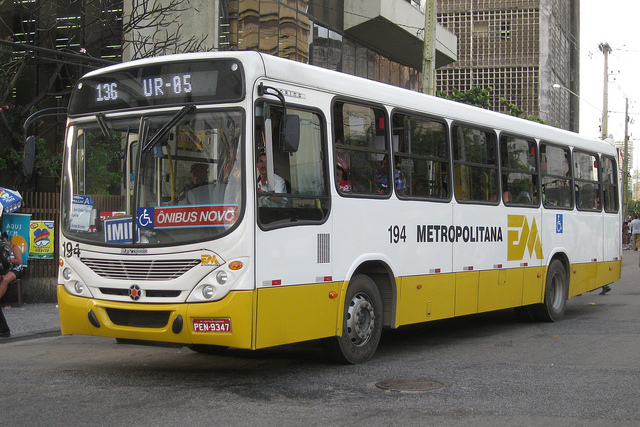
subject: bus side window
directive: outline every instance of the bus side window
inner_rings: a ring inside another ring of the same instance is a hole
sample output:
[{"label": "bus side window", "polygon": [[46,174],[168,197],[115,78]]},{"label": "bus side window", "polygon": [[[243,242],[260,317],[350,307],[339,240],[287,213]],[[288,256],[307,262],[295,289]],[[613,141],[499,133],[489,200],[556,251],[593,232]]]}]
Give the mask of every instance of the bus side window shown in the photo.
[{"label": "bus side window", "polygon": [[393,118],[394,155],[396,175],[405,182],[396,182],[396,190],[399,197],[418,198],[447,199],[449,193],[448,189],[449,175],[449,159],[447,128],[446,123],[432,118],[395,114]]},{"label": "bus side window", "polygon": [[455,124],[452,128],[452,135],[454,167],[455,193],[457,199],[461,201],[490,202],[497,202],[498,181],[497,166],[497,139],[494,132]]},{"label": "bus side window", "polygon": [[[330,206],[327,182],[326,146],[324,142],[322,120],[318,113],[288,107],[287,114],[298,115],[300,122],[300,142],[297,150],[293,152],[281,152],[278,144],[274,142],[272,152],[275,176],[278,186],[278,192],[286,195],[280,196],[273,193],[257,191],[259,222],[262,226],[294,225],[300,223],[323,221],[328,214]],[[257,116],[256,145],[256,164],[267,157],[260,157],[264,152],[264,122]],[[282,110],[271,105],[271,121],[276,127],[282,117]],[[261,176],[258,171],[257,189],[266,188],[261,186]],[[276,132],[275,126],[272,132]]]},{"label": "bus side window", "polygon": [[384,110],[367,106],[343,102],[336,102],[333,113],[334,117],[334,132],[336,136],[335,145],[336,158],[334,163],[347,171],[351,185],[349,194],[366,195],[383,195],[390,194],[392,188],[389,184],[393,182],[393,177],[390,173],[388,147],[385,128],[386,126]]},{"label": "bus side window", "polygon": [[601,211],[601,202],[598,169],[598,158],[595,154],[585,153],[574,149],[573,156],[573,167],[576,192],[576,205],[579,210]]},{"label": "bus side window", "polygon": [[612,213],[618,213],[618,189],[617,185],[618,181],[617,176],[617,167],[614,158],[606,156],[601,156],[601,168],[600,179],[602,187],[603,197],[603,204],[605,212]]},{"label": "bus side window", "polygon": [[571,186],[571,164],[570,160],[571,156],[568,148],[551,145],[547,143],[540,143],[541,172],[541,180],[543,200],[543,205],[548,208],[556,208],[571,209],[573,206],[573,192]]},{"label": "bus side window", "polygon": [[507,135],[501,135],[500,139],[502,183],[503,202],[508,205],[538,206],[538,185],[539,179],[536,153],[537,149],[535,141]]}]

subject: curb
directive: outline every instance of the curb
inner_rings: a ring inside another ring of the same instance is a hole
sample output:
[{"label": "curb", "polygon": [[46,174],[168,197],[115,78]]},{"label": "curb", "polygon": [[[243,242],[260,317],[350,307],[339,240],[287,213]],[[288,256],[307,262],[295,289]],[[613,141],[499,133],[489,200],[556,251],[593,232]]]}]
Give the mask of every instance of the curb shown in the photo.
[{"label": "curb", "polygon": [[11,343],[15,342],[26,341],[40,338],[49,337],[61,336],[61,329],[51,329],[49,330],[44,330],[35,332],[18,334],[5,338],[0,338],[0,345],[7,343]]}]

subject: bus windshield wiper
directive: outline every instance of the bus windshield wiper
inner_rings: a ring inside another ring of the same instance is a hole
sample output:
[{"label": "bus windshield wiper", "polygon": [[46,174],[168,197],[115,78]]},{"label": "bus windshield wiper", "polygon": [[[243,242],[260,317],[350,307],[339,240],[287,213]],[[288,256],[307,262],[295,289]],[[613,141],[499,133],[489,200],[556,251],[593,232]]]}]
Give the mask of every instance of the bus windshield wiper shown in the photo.
[{"label": "bus windshield wiper", "polygon": [[175,125],[184,117],[188,114],[196,110],[196,105],[186,105],[167,122],[142,148],[143,152],[148,150],[155,146],[158,141]]},{"label": "bus windshield wiper", "polygon": [[106,123],[105,117],[105,113],[97,113],[95,117],[99,127],[101,131],[105,138],[109,138],[111,137],[111,133]]}]

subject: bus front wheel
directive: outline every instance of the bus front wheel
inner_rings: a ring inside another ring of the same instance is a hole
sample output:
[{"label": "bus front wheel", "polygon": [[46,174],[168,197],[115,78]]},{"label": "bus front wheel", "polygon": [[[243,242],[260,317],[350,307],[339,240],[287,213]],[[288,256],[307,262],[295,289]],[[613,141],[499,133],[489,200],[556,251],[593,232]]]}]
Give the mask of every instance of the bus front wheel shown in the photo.
[{"label": "bus front wheel", "polygon": [[342,335],[330,339],[328,350],[335,360],[341,363],[354,364],[362,363],[370,359],[376,351],[382,332],[382,301],[379,291],[371,278],[365,275],[357,275],[351,281],[347,290],[343,315]]},{"label": "bus front wheel", "polygon": [[566,306],[566,302],[568,297],[568,282],[565,268],[562,262],[558,260],[553,260],[548,270],[545,285],[545,295],[544,302],[536,307],[535,316],[539,321],[554,322],[561,320],[564,314]]}]

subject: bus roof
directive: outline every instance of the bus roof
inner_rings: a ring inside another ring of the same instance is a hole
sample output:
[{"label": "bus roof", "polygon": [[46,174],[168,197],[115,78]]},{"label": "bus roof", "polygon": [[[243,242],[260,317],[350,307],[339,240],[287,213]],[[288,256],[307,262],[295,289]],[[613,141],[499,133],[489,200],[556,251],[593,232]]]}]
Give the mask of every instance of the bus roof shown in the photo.
[{"label": "bus roof", "polygon": [[286,84],[296,85],[373,103],[384,104],[390,107],[441,117],[470,124],[492,128],[503,132],[530,136],[549,142],[559,142],[587,150],[598,151],[615,155],[616,149],[611,143],[593,138],[586,138],[576,133],[523,119],[402,88],[291,60],[253,51],[227,51],[223,52],[188,53],[141,59],[102,68],[88,73],[84,77],[90,77],[134,67],[169,62],[230,58],[242,61],[247,81],[251,82],[263,77]]}]

